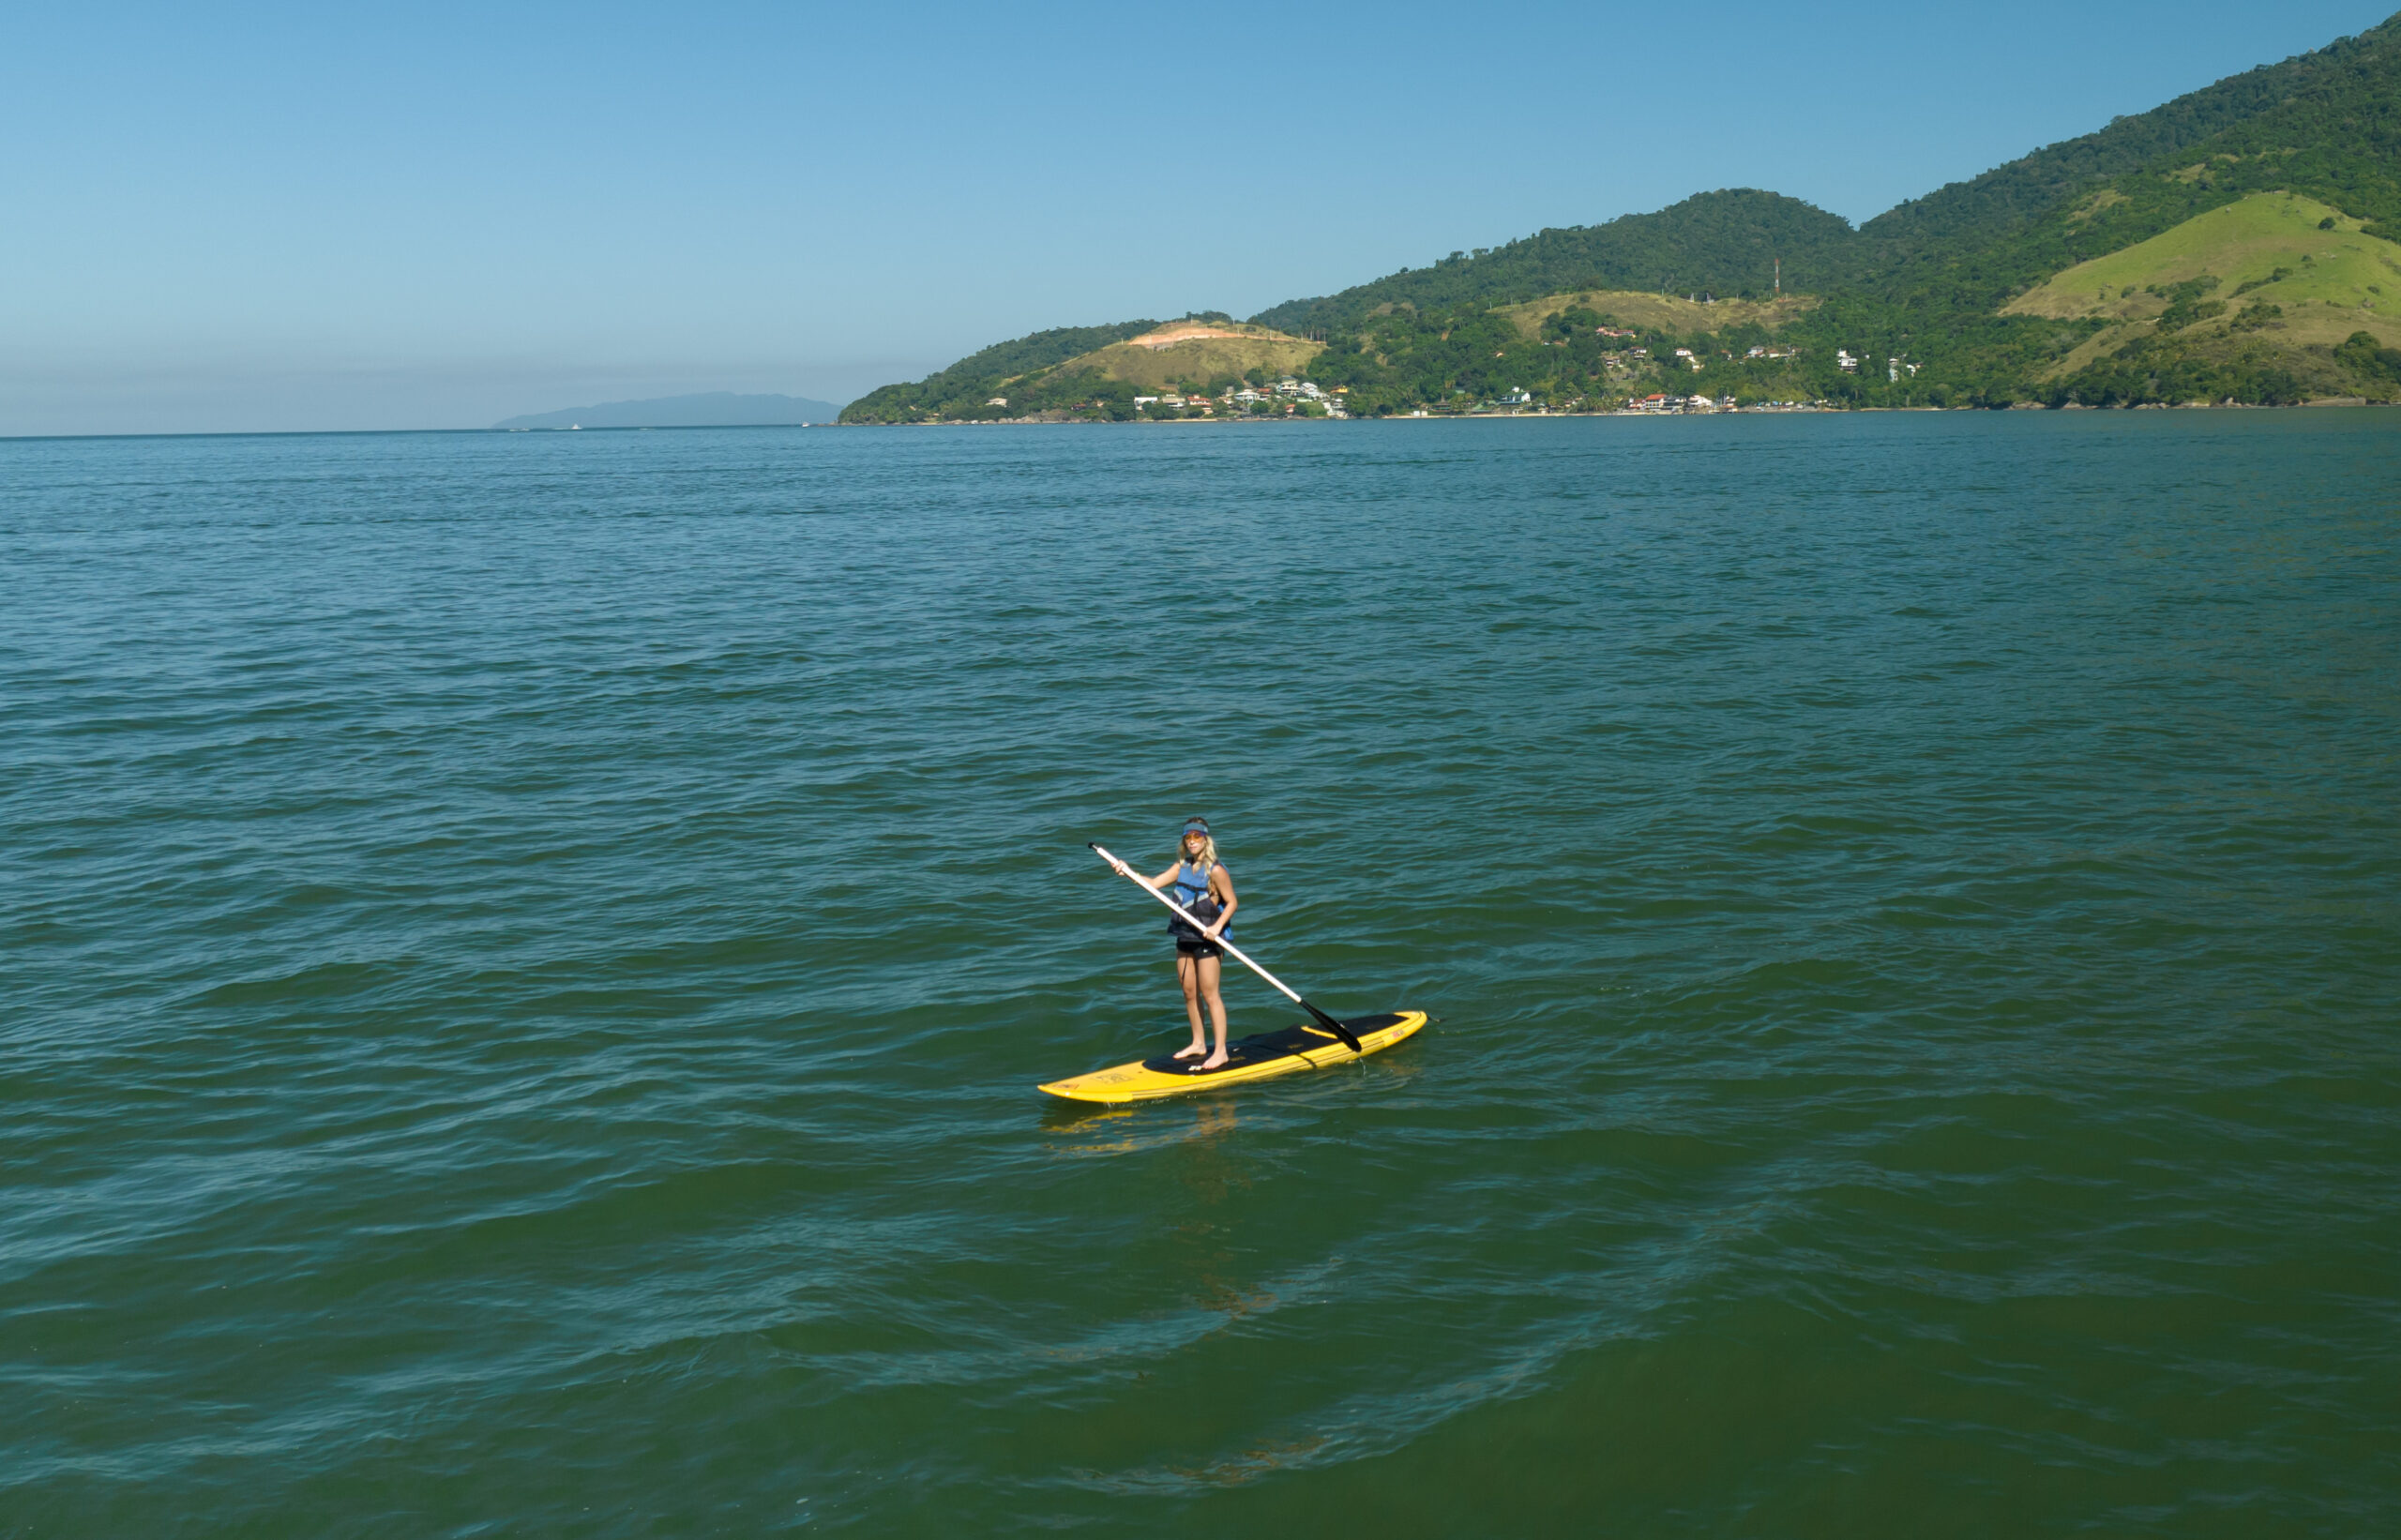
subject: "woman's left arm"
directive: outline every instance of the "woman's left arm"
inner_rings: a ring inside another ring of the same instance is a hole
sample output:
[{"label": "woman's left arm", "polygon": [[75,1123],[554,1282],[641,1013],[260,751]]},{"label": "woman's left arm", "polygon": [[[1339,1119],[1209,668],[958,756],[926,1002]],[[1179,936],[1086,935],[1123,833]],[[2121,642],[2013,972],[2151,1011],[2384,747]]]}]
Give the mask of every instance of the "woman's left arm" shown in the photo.
[{"label": "woman's left arm", "polygon": [[1231,879],[1222,864],[1212,867],[1210,883],[1213,894],[1218,898],[1220,909],[1216,919],[1204,929],[1204,934],[1212,940],[1216,939],[1231,921],[1238,903]]}]

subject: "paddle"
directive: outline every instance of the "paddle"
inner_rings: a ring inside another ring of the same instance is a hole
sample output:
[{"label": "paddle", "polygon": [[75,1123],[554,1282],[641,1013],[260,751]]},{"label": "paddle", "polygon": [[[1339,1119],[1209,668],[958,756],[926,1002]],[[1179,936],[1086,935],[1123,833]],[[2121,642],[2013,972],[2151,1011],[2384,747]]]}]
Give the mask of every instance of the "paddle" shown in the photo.
[{"label": "paddle", "polygon": [[[1365,1053],[1355,1035],[1340,1022],[1310,1003],[1220,936],[1213,943],[1231,955],[1307,1012],[1355,1053]],[[1206,927],[1180,904],[1125,869],[1125,873],[1146,892],[1182,917],[1197,930],[1205,930]],[[1123,868],[1123,863],[1096,843],[1087,842],[1097,854],[1114,867]]]}]

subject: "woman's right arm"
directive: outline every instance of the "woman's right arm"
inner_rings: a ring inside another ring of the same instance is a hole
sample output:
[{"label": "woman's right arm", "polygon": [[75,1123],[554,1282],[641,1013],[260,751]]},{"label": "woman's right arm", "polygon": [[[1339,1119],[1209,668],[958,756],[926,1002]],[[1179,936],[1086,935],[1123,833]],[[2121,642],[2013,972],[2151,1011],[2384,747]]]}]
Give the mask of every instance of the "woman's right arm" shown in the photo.
[{"label": "woman's right arm", "polygon": [[1172,866],[1155,877],[1146,879],[1138,874],[1121,858],[1113,862],[1114,868],[1122,874],[1155,890],[1160,890],[1173,878],[1177,868]]}]

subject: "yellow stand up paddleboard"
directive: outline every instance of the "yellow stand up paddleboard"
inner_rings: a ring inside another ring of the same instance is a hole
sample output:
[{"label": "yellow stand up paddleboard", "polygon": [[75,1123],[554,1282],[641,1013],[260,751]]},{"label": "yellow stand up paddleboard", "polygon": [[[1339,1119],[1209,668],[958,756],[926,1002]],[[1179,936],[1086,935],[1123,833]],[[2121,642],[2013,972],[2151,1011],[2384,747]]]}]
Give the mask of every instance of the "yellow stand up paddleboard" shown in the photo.
[{"label": "yellow stand up paddleboard", "polygon": [[1356,1052],[1321,1026],[1304,1024],[1243,1038],[1229,1045],[1229,1063],[1214,1071],[1198,1069],[1199,1061],[1156,1057],[1040,1085],[1040,1091],[1070,1100],[1109,1104],[1150,1100],[1270,1078],[1298,1070],[1349,1063],[1400,1043],[1420,1031],[1428,1021],[1425,1012],[1412,1010],[1345,1019],[1340,1024],[1356,1037],[1360,1046]]}]

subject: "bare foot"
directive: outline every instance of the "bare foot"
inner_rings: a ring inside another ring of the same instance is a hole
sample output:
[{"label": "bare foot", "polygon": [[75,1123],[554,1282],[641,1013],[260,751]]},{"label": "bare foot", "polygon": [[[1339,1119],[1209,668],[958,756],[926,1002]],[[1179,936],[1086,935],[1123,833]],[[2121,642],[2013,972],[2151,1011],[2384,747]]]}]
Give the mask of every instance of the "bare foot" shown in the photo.
[{"label": "bare foot", "polygon": [[1205,1043],[1196,1042],[1171,1055],[1173,1059],[1180,1061],[1191,1060],[1201,1056],[1207,1051]]},{"label": "bare foot", "polygon": [[1230,1062],[1230,1056],[1225,1050],[1220,1049],[1202,1062],[1199,1067],[1203,1070],[1212,1070],[1222,1067]]}]

